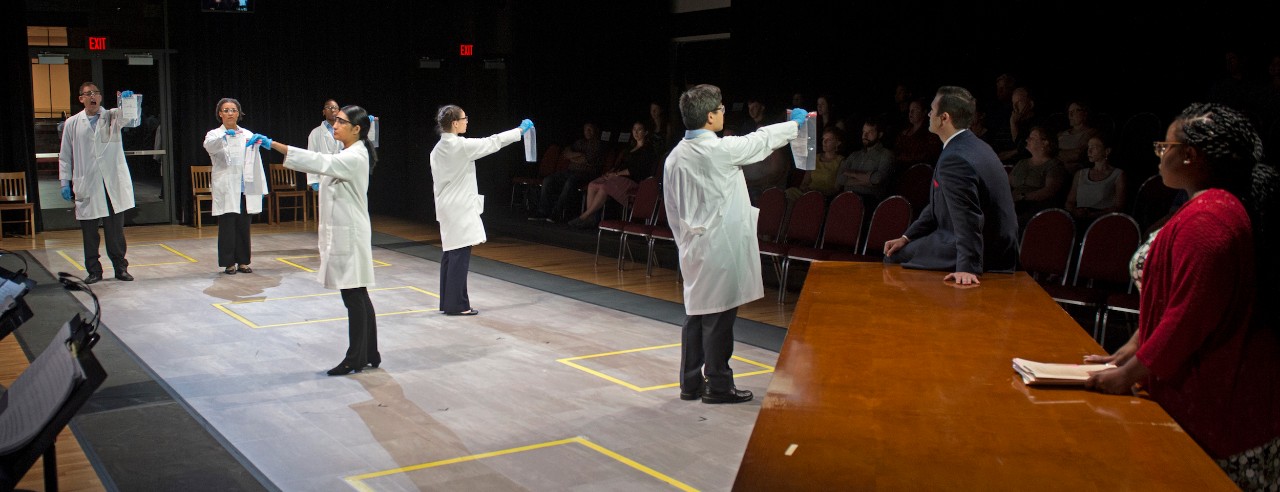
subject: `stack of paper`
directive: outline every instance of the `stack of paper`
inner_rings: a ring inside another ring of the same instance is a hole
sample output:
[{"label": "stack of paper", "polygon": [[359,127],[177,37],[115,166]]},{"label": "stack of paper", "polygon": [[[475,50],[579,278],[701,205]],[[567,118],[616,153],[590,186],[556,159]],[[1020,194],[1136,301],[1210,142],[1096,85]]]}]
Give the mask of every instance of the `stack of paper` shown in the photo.
[{"label": "stack of paper", "polygon": [[1032,385],[1083,385],[1089,377],[1089,373],[1115,367],[1113,364],[1068,364],[1036,362],[1018,358],[1012,360],[1014,370],[1022,377],[1025,384]]}]

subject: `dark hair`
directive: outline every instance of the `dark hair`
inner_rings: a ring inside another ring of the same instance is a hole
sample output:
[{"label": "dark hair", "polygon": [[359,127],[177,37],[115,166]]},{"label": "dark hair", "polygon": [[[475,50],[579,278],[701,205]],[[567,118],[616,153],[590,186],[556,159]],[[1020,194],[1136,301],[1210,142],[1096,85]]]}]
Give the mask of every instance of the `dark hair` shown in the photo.
[{"label": "dark hair", "polygon": [[227,103],[231,103],[235,104],[237,111],[237,117],[236,121],[239,122],[242,117],[245,116],[241,105],[238,100],[231,98],[221,98],[215,107],[215,115],[221,114],[220,113],[223,105]]},{"label": "dark hair", "polygon": [[81,94],[86,86],[90,86],[91,85],[95,87],[100,89],[97,85],[97,84],[91,81],[87,81],[80,84],[78,91],[77,96]]},{"label": "dark hair", "polygon": [[[649,133],[650,135],[653,131],[650,124],[642,119],[639,119],[634,122],[628,130],[629,134],[637,123],[642,126],[648,135]],[[634,149],[638,142],[634,140],[631,143],[631,148]],[[646,138],[650,137],[646,134]],[[646,142],[647,145],[650,142]]]},{"label": "dark hair", "polygon": [[701,84],[687,90],[680,96],[679,106],[685,127],[690,130],[700,129],[706,124],[708,114],[717,110],[722,101],[721,90],[716,86],[708,84]]},{"label": "dark hair", "polygon": [[938,108],[939,114],[944,113],[949,114],[954,127],[958,129],[967,129],[971,125],[976,107],[976,99],[968,90],[958,86],[943,86],[938,89],[936,94],[940,97]]},{"label": "dark hair", "polygon": [[1046,153],[1050,156],[1056,156],[1059,150],[1057,141],[1056,134],[1052,133],[1049,127],[1041,125],[1032,126],[1028,131],[1028,135],[1033,132],[1039,132],[1045,141],[1046,147]]},{"label": "dark hair", "polygon": [[1274,167],[1263,162],[1263,146],[1260,138],[1247,117],[1234,109],[1218,104],[1194,103],[1187,108],[1174,120],[1181,123],[1178,135],[1186,144],[1194,148],[1204,156],[1210,176],[1210,186],[1226,189],[1242,201],[1250,217],[1255,243],[1255,254],[1257,269],[1257,307],[1263,319],[1275,323],[1280,309],[1273,307],[1277,288],[1273,281],[1280,272],[1280,264],[1273,253],[1277,250],[1280,233],[1276,221],[1280,206],[1277,196],[1280,191],[1280,176]]},{"label": "dark hair", "polygon": [[360,127],[359,138],[365,145],[370,161],[370,175],[376,166],[377,160],[376,150],[369,139],[369,133],[372,127],[371,123],[371,119],[366,110],[359,106],[353,105],[349,105],[342,108],[341,112],[345,114],[351,125]]},{"label": "dark hair", "polygon": [[335,100],[337,99],[329,98],[325,99],[322,103],[322,107],[326,107],[328,106],[327,102],[334,102],[335,107],[339,103]]},{"label": "dark hair", "polygon": [[452,123],[461,119],[463,114],[463,109],[456,105],[448,104],[438,108],[436,116],[436,132],[439,134],[448,133],[452,128]]}]

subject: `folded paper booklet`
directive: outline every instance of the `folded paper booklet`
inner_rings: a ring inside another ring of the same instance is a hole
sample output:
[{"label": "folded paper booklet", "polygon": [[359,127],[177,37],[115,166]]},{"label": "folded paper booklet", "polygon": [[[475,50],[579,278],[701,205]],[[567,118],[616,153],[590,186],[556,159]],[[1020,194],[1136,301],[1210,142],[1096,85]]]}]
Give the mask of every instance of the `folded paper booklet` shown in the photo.
[{"label": "folded paper booklet", "polygon": [[1018,358],[1013,358],[1012,362],[1013,368],[1023,379],[1024,383],[1030,385],[1083,385],[1088,378],[1090,373],[1108,368],[1116,367],[1112,364],[1069,364],[1036,362]]}]

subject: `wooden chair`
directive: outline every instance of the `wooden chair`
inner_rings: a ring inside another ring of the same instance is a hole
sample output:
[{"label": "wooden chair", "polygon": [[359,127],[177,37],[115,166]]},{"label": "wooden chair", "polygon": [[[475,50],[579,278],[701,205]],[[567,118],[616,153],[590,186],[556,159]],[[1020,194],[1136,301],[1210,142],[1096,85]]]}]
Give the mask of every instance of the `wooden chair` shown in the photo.
[{"label": "wooden chair", "polygon": [[202,216],[206,211],[200,204],[206,201],[210,203],[208,213],[212,214],[212,166],[190,166],[193,208],[193,216],[195,227],[202,228]]},{"label": "wooden chair", "polygon": [[[26,172],[5,172],[0,174],[0,231],[6,223],[26,223],[24,230],[28,237],[34,236],[34,213],[33,204],[28,201],[28,194],[26,176]],[[4,220],[4,213],[11,211],[23,211],[23,220]]]},{"label": "wooden chair", "polygon": [[[280,222],[280,212],[282,208],[292,210],[295,222],[300,212],[305,223],[308,219],[307,191],[298,189],[297,184],[297,171],[286,168],[283,164],[270,164],[270,194],[268,198],[270,203],[269,216],[269,222],[274,223]],[[284,199],[293,199],[291,205],[285,206],[280,203]]]}]

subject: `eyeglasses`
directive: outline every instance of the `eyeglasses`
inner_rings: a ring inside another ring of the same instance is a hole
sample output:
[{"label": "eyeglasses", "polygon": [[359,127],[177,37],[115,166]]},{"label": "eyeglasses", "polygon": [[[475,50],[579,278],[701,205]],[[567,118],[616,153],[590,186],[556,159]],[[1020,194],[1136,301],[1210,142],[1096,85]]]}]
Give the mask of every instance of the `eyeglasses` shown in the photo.
[{"label": "eyeglasses", "polygon": [[326,106],[322,109],[326,110],[331,111],[336,111],[340,109],[338,106]]},{"label": "eyeglasses", "polygon": [[719,105],[717,109],[714,111],[712,112],[724,112],[726,108],[725,107],[724,105]]},{"label": "eyeglasses", "polygon": [[1155,155],[1159,158],[1163,158],[1164,154],[1171,148],[1178,145],[1186,145],[1181,142],[1173,142],[1157,141],[1153,143],[1154,151]]},{"label": "eyeglasses", "polygon": [[467,116],[463,116],[459,118],[457,119],[459,120],[468,120],[468,118]]},{"label": "eyeglasses", "polygon": [[239,110],[235,108],[225,108],[220,110],[221,113],[228,114],[232,114],[239,113]]},{"label": "eyeglasses", "polygon": [[100,91],[88,91],[80,93],[80,96],[90,97],[91,96],[100,95],[103,93]]},{"label": "eyeglasses", "polygon": [[340,123],[348,125],[351,125],[351,121],[338,117],[335,116],[335,123]]}]

